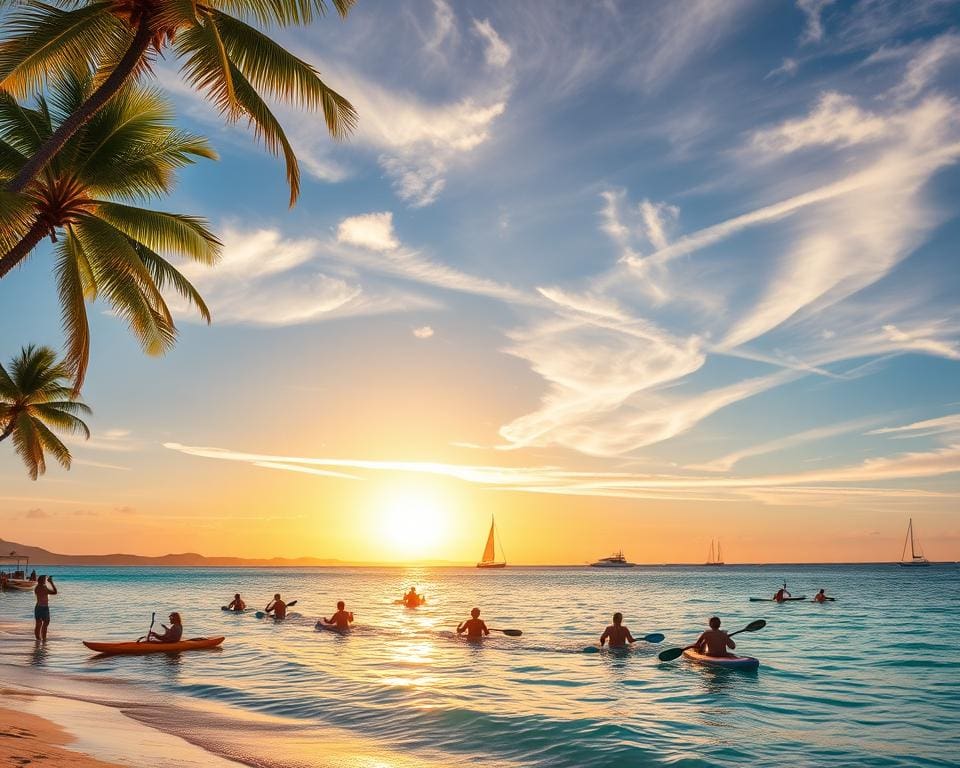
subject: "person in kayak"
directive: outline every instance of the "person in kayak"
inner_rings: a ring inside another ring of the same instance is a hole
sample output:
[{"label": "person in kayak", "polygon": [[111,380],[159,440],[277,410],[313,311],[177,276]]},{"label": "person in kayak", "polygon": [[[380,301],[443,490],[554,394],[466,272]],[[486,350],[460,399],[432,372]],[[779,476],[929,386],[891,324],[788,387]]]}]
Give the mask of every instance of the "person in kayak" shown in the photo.
[{"label": "person in kayak", "polygon": [[777,602],[782,602],[791,597],[791,594],[787,591],[786,587],[786,583],[785,581],[783,587],[778,590],[774,595],[773,600]]},{"label": "person in kayak", "polygon": [[280,593],[276,593],[272,601],[265,607],[264,612],[268,614],[272,612],[275,619],[283,620],[286,616],[286,603],[281,598]]},{"label": "person in kayak", "polygon": [[621,612],[616,612],[613,616],[613,623],[606,627],[600,638],[600,643],[601,649],[608,640],[611,648],[622,648],[627,647],[628,643],[636,642],[628,628],[622,625],[623,616]]},{"label": "person in kayak", "polygon": [[721,619],[715,616],[709,619],[709,625],[710,629],[702,633],[692,648],[697,652],[712,657],[725,657],[734,655],[728,653],[728,649],[733,650],[736,646],[735,642],[728,636],[726,632],[720,629]]},{"label": "person in kayak", "polygon": [[232,601],[227,606],[229,610],[237,612],[243,612],[246,608],[246,604],[242,599],[239,593],[237,593]]},{"label": "person in kayak", "polygon": [[415,587],[411,587],[409,591],[404,596],[402,600],[407,607],[416,607],[424,602],[424,598],[418,594]]},{"label": "person in kayak", "polygon": [[815,595],[814,600],[819,603],[823,603],[830,599],[825,594],[825,590],[821,588],[817,594]]},{"label": "person in kayak", "polygon": [[468,639],[479,639],[486,635],[490,634],[489,630],[486,626],[484,621],[479,618],[480,614],[479,608],[473,608],[471,611],[471,618],[461,623],[456,630],[458,635],[466,633]]},{"label": "person in kayak", "polygon": [[146,638],[147,642],[168,643],[174,643],[178,642],[182,639],[183,633],[182,619],[178,612],[173,612],[168,616],[171,623],[169,627],[167,625],[161,624],[164,629],[164,633],[158,633],[150,630]]},{"label": "person in kayak", "polygon": [[330,618],[322,618],[325,625],[334,625],[338,631],[344,631],[349,630],[350,624],[354,619],[352,612],[345,611],[345,601],[338,601],[337,606],[337,612],[333,614]]},{"label": "person in kayak", "polygon": [[46,642],[50,619],[49,595],[57,595],[58,591],[52,577],[41,575],[37,580],[37,585],[34,589],[36,598],[35,615],[35,637],[37,641]]}]

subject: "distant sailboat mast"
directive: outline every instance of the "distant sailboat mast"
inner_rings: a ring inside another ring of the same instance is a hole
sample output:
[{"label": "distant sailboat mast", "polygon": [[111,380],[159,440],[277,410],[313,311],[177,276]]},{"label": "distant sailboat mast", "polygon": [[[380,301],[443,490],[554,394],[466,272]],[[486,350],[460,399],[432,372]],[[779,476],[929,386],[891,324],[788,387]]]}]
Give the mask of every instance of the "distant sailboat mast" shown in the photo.
[{"label": "distant sailboat mast", "polygon": [[496,547],[495,520],[492,514],[491,519],[491,524],[481,561],[477,563],[477,567],[482,568],[501,568],[507,564],[501,541],[500,547],[503,558],[501,562],[496,562]]},{"label": "distant sailboat mast", "polygon": [[[900,565],[926,566],[929,565],[929,560],[921,553],[917,555],[912,524],[912,518],[910,518],[907,533],[902,551]],[[911,558],[909,561],[905,559],[905,554],[908,542],[911,550]]]}]

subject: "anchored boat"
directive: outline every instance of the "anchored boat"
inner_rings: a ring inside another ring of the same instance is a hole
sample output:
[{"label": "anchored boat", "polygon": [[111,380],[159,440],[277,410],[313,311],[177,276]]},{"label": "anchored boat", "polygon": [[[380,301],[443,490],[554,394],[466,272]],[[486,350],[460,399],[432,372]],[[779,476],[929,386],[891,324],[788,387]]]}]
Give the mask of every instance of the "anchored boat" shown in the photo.
[{"label": "anchored boat", "polygon": [[495,521],[493,515],[491,515],[491,524],[481,561],[476,564],[477,568],[491,569],[500,568],[504,568],[506,565],[505,553],[503,551],[501,540],[500,547],[502,560],[496,561],[496,546]]},{"label": "anchored boat", "polygon": [[636,563],[627,561],[621,549],[620,551],[608,557],[602,558],[591,564],[591,567],[606,568],[629,568],[636,567]]},{"label": "anchored boat", "polygon": [[18,555],[12,551],[9,556],[0,558],[0,589],[8,591],[33,591],[37,585],[36,580],[28,578],[29,560],[27,556]]},{"label": "anchored boat", "polygon": [[[912,518],[910,518],[907,534],[901,556],[901,560],[898,564],[902,567],[925,567],[930,565],[930,561],[923,555],[918,543],[915,541],[912,523]],[[908,541],[911,552],[911,560],[904,559]]]},{"label": "anchored boat", "polygon": [[710,550],[708,555],[708,559],[705,565],[710,566],[724,566],[719,538],[716,541],[716,549],[714,546],[714,541],[711,539]]}]

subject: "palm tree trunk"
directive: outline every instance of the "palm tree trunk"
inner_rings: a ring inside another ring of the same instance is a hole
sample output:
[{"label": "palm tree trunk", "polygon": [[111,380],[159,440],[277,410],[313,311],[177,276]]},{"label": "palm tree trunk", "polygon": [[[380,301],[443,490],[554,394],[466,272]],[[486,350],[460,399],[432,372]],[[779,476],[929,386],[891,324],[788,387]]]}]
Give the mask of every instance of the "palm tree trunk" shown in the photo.
[{"label": "palm tree trunk", "polygon": [[0,257],[0,280],[5,276],[30,253],[43,238],[49,230],[49,226],[37,218],[31,227],[21,240],[2,257]]},{"label": "palm tree trunk", "polygon": [[16,193],[22,192],[46,165],[62,148],[66,142],[102,108],[107,104],[131,76],[143,59],[151,40],[150,14],[143,14],[134,39],[115,69],[78,110],[67,118],[23,166],[18,173],[7,185],[7,190]]}]

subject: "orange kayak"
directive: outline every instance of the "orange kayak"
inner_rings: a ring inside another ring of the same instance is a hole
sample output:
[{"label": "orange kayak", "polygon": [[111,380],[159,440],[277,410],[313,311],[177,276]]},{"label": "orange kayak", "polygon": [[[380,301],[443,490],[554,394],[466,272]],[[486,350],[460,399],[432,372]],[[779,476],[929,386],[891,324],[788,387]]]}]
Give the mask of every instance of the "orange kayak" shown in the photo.
[{"label": "orange kayak", "polygon": [[166,653],[213,648],[223,643],[225,637],[217,637],[213,638],[197,638],[171,643],[145,642],[99,642],[83,641],[84,645],[89,649],[98,653],[106,654],[137,655],[166,652]]}]

